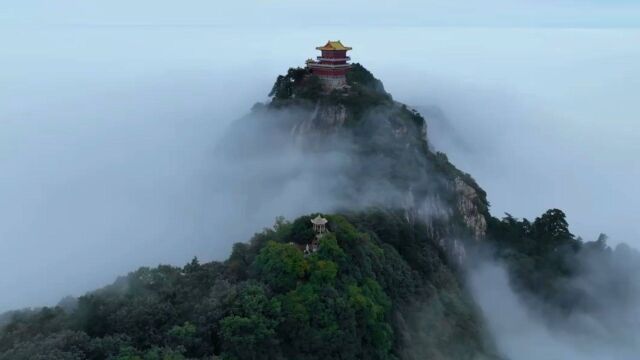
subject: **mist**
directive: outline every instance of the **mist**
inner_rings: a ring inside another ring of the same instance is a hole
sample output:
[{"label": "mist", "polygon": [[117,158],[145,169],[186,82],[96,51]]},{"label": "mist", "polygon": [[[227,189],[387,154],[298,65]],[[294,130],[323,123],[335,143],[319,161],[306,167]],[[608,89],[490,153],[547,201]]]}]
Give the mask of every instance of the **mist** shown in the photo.
[{"label": "mist", "polygon": [[[284,27],[267,30],[195,27],[16,27],[3,27],[0,60],[5,70],[0,73],[0,161],[3,171],[0,186],[0,310],[30,306],[51,305],[67,294],[80,295],[140,266],[162,263],[181,265],[196,256],[204,260],[224,260],[234,242],[243,241],[281,214],[290,217],[335,206],[330,198],[308,194],[327,190],[316,186],[315,177],[292,179],[280,201],[262,203],[259,209],[246,202],[247,193],[259,196],[261,190],[249,181],[237,182],[239,174],[269,171],[283,163],[309,165],[294,154],[280,157],[281,162],[246,165],[220,162],[217,144],[232,122],[246,114],[256,101],[265,101],[276,75],[314,55],[314,45],[335,37],[354,47],[353,60],[362,63],[384,82],[388,91],[398,100],[421,109],[441,109],[442,119],[427,115],[430,140],[436,149],[445,151],[456,165],[472,174],[488,192],[494,215],[507,211],[530,218],[551,207],[565,208],[575,233],[589,235],[607,231],[613,240],[638,244],[637,210],[640,195],[634,181],[638,175],[636,109],[632,91],[638,83],[640,55],[633,45],[637,30],[490,29],[309,27],[292,31]],[[393,42],[398,50],[392,57],[381,57],[376,44]],[[331,156],[318,160],[334,170],[344,166],[343,158]],[[222,61],[218,50],[222,46],[234,61]],[[570,88],[566,86],[586,77],[593,81]]]},{"label": "mist", "polygon": [[[0,309],[54,304],[65,294],[79,294],[112,281],[115,277],[141,266],[162,263],[182,264],[194,256],[223,258],[231,242],[245,239],[217,239],[210,211],[211,205],[202,202],[202,195],[209,191],[206,174],[210,169],[211,155],[219,134],[232,119],[250,106],[252,101],[264,93],[263,89],[252,92],[252,79],[237,79],[229,73],[215,73],[203,67],[196,54],[170,57],[163,56],[170,35],[152,36],[143,32],[136,37],[122,31],[33,30],[16,29],[2,33],[2,39],[14,45],[3,49],[3,68],[13,70],[2,72],[0,139],[0,161],[3,171],[0,188],[3,204],[0,208]],[[230,84],[248,97],[236,96],[223,100]]]},{"label": "mist", "polygon": [[640,332],[640,313],[637,306],[640,302],[640,284],[635,275],[640,267],[640,256],[623,245],[609,254],[610,258],[581,253],[581,275],[566,281],[564,287],[579,290],[583,295],[581,301],[590,303],[588,312],[577,310],[568,314],[559,312],[548,304],[535,299],[532,295],[515,291],[511,284],[508,273],[502,264],[486,259],[469,271],[469,282],[474,298],[481,309],[490,331],[494,337],[499,351],[509,359],[527,360],[544,359],[635,360],[639,351],[638,336]]}]

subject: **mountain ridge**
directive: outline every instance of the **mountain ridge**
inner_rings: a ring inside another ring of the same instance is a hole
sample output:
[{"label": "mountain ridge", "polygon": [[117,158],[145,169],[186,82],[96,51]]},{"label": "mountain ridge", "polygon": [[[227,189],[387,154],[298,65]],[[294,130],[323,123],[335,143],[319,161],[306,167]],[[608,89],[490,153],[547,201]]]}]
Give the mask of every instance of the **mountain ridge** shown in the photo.
[{"label": "mountain ridge", "polygon": [[[235,122],[217,148],[219,154],[249,173],[238,187],[258,205],[264,200],[277,201],[285,184],[293,182],[303,205],[317,210],[305,211],[288,221],[279,216],[273,226],[255,234],[248,242],[235,244],[228,260],[202,263],[196,259],[182,267],[163,265],[153,268],[144,267],[116,280],[113,284],[56,307],[13,313],[0,331],[0,359],[325,359],[503,359],[484,316],[466,285],[466,276],[484,256],[505,261],[515,287],[535,301],[543,302],[558,316],[577,311],[590,312],[600,309],[586,290],[567,286],[567,280],[585,272],[581,259],[590,253],[598,260],[613,256],[604,239],[585,243],[570,232],[563,212],[553,208],[532,221],[507,216],[501,219],[490,216],[487,195],[471,176],[452,165],[445,154],[431,149],[426,120],[416,111],[393,99],[379,80],[358,63],[347,75],[347,87],[326,93],[316,76],[299,67],[277,77],[267,104],[256,104],[249,114]],[[308,256],[299,248],[316,236],[309,219],[319,214],[328,219],[328,233],[320,239],[318,251]],[[616,273],[619,283],[610,290],[622,295],[628,279]],[[633,256],[631,250],[621,249],[619,257]]]}]

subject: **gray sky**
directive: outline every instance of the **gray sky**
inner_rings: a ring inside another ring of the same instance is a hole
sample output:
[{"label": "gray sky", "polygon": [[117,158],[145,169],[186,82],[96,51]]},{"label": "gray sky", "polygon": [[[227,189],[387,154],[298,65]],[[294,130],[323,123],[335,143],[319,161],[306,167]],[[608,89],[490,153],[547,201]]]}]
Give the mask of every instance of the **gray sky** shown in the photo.
[{"label": "gray sky", "polygon": [[640,19],[637,15],[640,5],[634,0],[492,0],[478,1],[456,0],[407,0],[393,1],[371,0],[325,0],[320,7],[317,2],[293,0],[254,0],[224,1],[191,0],[179,3],[169,0],[142,0],[133,2],[124,0],[102,1],[85,1],[63,0],[54,2],[43,0],[24,0],[4,7],[0,12],[0,20],[4,19],[8,23],[45,24],[162,25],[225,25],[242,26],[277,25],[322,25],[447,26],[600,27],[632,27],[640,25]]},{"label": "gray sky", "polygon": [[[487,189],[494,213],[533,217],[554,206],[566,210],[574,231],[591,239],[600,231],[608,233],[614,242],[624,241],[640,246],[640,194],[635,181],[640,178],[637,88],[640,84],[640,30],[626,27],[638,25],[638,6],[629,1],[519,1],[492,1],[473,6],[459,1],[435,2],[340,2],[343,10],[312,12],[317,7],[296,1],[235,2],[227,8],[210,1],[179,3],[165,1],[53,2],[21,1],[1,8],[0,91],[0,309],[49,304],[68,294],[79,295],[139,266],[162,263],[183,264],[196,254],[203,259],[225,259],[233,242],[242,241],[280,214],[294,215],[290,208],[249,223],[220,223],[214,215],[220,204],[209,205],[213,146],[225,125],[247,112],[256,101],[264,101],[276,75],[314,55],[314,47],[332,37],[354,47],[352,57],[374,72],[397,99],[416,107],[438,105],[450,119],[450,125],[431,124],[432,142]],[[394,51],[383,55],[379,44],[392,44]],[[310,26],[329,23],[349,26]],[[421,27],[417,25],[448,25],[444,27]]]}]

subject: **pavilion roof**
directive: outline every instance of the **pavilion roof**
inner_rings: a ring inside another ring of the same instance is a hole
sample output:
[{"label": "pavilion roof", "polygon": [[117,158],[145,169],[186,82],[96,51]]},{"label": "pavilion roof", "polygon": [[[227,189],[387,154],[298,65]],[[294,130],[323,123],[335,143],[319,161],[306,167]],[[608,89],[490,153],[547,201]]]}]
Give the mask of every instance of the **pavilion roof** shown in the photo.
[{"label": "pavilion roof", "polygon": [[327,223],[328,221],[328,220],[324,218],[319,215],[316,216],[316,217],[310,220],[313,224],[319,225],[323,225]]},{"label": "pavilion roof", "polygon": [[327,51],[336,50],[352,50],[352,48],[351,47],[347,47],[342,44],[340,40],[336,41],[328,41],[324,46],[316,47],[317,50],[323,50]]}]

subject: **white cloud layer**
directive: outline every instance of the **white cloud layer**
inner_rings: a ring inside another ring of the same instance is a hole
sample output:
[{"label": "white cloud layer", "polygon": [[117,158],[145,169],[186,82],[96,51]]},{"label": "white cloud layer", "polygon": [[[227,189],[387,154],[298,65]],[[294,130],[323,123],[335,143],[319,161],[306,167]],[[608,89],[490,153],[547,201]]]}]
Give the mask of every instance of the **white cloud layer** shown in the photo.
[{"label": "white cloud layer", "polygon": [[[614,242],[624,241],[638,246],[640,235],[637,205],[640,201],[636,178],[640,178],[637,88],[640,83],[638,30],[611,30],[399,28],[318,27],[257,29],[227,28],[76,28],[4,27],[0,35],[0,168],[0,294],[0,310],[19,306],[49,304],[69,293],[76,295],[106,283],[137,266],[167,262],[180,265],[196,255],[204,259],[225,259],[232,242],[244,240],[278,215],[295,213],[286,206],[267,218],[241,224],[216,222],[205,196],[211,192],[210,171],[217,171],[211,159],[215,142],[230,121],[243,115],[255,102],[264,100],[276,75],[314,55],[314,46],[333,37],[355,47],[352,56],[379,77],[396,99],[417,107],[439,105],[450,119],[450,130],[431,123],[433,142],[448,153],[455,164],[474,175],[488,193],[495,214],[506,211],[531,218],[554,206],[566,210],[574,231],[589,238],[605,231]],[[379,44],[393,44],[393,52],[381,53]],[[233,236],[221,236],[227,229],[236,231]]]}]

